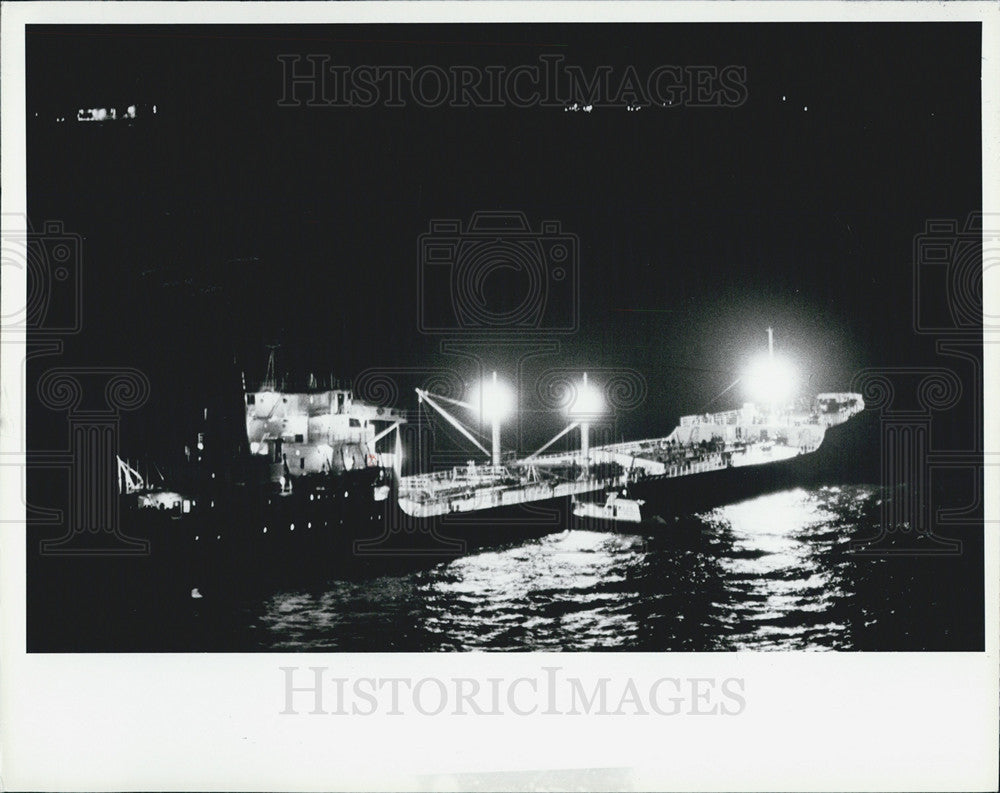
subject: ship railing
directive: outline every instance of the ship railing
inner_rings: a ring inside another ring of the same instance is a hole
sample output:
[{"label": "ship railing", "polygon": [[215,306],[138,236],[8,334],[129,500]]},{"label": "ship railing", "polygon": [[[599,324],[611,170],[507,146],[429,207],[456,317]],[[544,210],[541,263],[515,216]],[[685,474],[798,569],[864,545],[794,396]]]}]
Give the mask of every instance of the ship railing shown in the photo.
[{"label": "ship railing", "polygon": [[442,470],[408,476],[404,479],[416,481],[417,480],[438,481],[504,476],[509,476],[511,472],[504,466],[478,465],[470,466],[455,466]]},{"label": "ship railing", "polygon": [[518,479],[504,466],[484,466],[458,466],[445,470],[407,476],[401,478],[401,489],[414,490],[439,490],[445,488],[460,486],[471,486],[500,481]]},{"label": "ship railing", "polygon": [[622,455],[630,455],[641,456],[641,454],[656,449],[683,448],[683,445],[674,443],[667,437],[662,438],[648,439],[594,447],[593,452],[599,452],[604,451]]},{"label": "ship railing", "polygon": [[435,490],[417,489],[400,490],[400,497],[422,504],[450,501],[461,501],[484,497],[490,494],[504,492],[508,490],[517,489],[520,485],[512,484],[497,484],[493,485],[481,485],[477,487],[466,487],[444,488]]},{"label": "ship railing", "polygon": [[[545,468],[555,466],[582,466],[584,462],[583,453],[578,450],[567,452],[560,452],[536,455],[516,461],[516,465],[527,468],[534,467]],[[618,462],[612,455],[618,455],[622,454],[616,446],[592,447],[590,455],[590,465]]]},{"label": "ship railing", "polygon": [[432,488],[409,486],[400,490],[401,496],[422,503],[449,500],[459,500],[472,498],[480,495],[506,491],[523,487],[520,481],[499,480],[491,482],[482,482],[474,485],[470,483],[453,484],[449,486]]},{"label": "ship railing", "polygon": [[[742,444],[731,444],[702,451],[696,444],[681,444],[669,442],[667,438],[647,440],[608,445],[592,448],[590,461],[591,465],[612,462],[628,467],[621,459],[625,457],[632,457],[639,461],[653,461],[667,465],[694,461],[728,452],[736,451],[742,448]],[[519,461],[520,466],[538,465],[543,467],[547,464],[556,463],[567,465],[577,464],[582,465],[583,460],[581,452],[574,452],[539,455]]]},{"label": "ship railing", "polygon": [[680,417],[680,426],[716,425],[728,425],[739,424],[741,420],[745,418],[746,412],[742,410],[732,410],[715,413],[695,414]]},{"label": "ship railing", "polygon": [[418,493],[401,493],[401,499],[418,506],[423,514],[443,514],[447,512],[466,512],[589,492],[623,484],[627,479],[623,476],[608,477],[590,477],[572,480],[551,480],[544,482],[531,482],[461,490],[456,492]]},{"label": "ship railing", "polygon": [[570,465],[574,463],[582,464],[583,459],[582,454],[579,450],[566,452],[558,452],[534,455],[517,461],[516,464],[524,467],[539,466],[544,467],[553,463],[560,463]]}]

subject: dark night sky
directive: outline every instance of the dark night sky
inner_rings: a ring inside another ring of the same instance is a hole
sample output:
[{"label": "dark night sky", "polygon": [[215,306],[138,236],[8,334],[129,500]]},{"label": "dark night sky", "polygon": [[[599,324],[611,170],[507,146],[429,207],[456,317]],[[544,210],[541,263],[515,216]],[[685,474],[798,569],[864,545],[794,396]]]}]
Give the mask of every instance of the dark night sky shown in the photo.
[{"label": "dark night sky", "polygon": [[[622,422],[627,437],[670,430],[678,414],[698,410],[731,381],[771,323],[780,346],[799,361],[813,391],[846,389],[855,370],[877,364],[935,363],[932,341],[911,332],[911,244],[929,217],[963,217],[981,207],[979,25],[758,25],[571,25],[242,28],[33,28],[27,37],[29,214],[36,225],[55,217],[83,236],[84,332],[65,346],[69,362],[136,365],[150,373],[155,390],[148,410],[125,429],[136,439],[195,400],[213,355],[236,353],[249,374],[260,376],[269,342],[281,342],[285,368],[326,371],[348,378],[372,366],[449,365],[436,351],[440,339],[417,333],[417,241],[431,218],[467,218],[474,210],[522,209],[533,223],[555,218],[580,240],[580,332],[560,339],[564,349],[549,364],[637,368],[648,380],[650,397]],[[588,114],[549,109],[290,109],[276,106],[282,91],[281,53],[323,53],[342,64],[530,64],[546,53],[590,69],[601,63],[646,73],[658,64],[744,65],[748,75],[749,99],[738,108],[600,109]],[[157,103],[157,117],[131,125],[53,123],[83,106]],[[495,367],[508,372],[511,363],[498,354]]]}]

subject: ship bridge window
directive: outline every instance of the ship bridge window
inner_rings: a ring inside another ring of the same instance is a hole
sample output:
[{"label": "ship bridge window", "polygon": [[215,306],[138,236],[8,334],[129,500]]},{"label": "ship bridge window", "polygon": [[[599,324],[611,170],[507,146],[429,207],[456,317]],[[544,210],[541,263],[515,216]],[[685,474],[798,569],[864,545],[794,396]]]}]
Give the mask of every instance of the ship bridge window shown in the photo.
[{"label": "ship bridge window", "polygon": [[255,405],[255,394],[246,394],[246,403],[249,407]]},{"label": "ship bridge window", "polygon": [[353,428],[360,428],[361,424],[360,420],[352,417],[349,421],[349,426]]},{"label": "ship bridge window", "polygon": [[304,435],[302,434],[296,434],[294,437],[295,442],[298,443],[303,443],[304,441]]}]

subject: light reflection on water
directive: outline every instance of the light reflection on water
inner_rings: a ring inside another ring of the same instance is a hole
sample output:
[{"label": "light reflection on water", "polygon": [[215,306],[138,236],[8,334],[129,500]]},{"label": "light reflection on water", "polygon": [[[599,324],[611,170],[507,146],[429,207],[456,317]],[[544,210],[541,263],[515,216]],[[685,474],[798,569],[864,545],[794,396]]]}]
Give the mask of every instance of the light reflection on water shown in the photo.
[{"label": "light reflection on water", "polygon": [[[787,648],[811,649],[841,645],[849,626],[836,620],[827,621],[831,612],[846,596],[845,583],[836,565],[829,562],[837,545],[843,543],[845,537],[829,529],[838,516],[828,508],[826,499],[800,489],[752,500],[716,510],[705,517],[731,536],[732,553],[718,557],[733,603],[738,604],[736,627],[730,638],[735,649]],[[840,493],[840,488],[831,488],[823,495],[834,496]]]},{"label": "light reflection on water", "polygon": [[482,553],[456,560],[425,580],[416,593],[429,604],[423,628],[439,640],[442,648],[457,649],[480,646],[502,649],[574,649],[626,647],[639,635],[633,607],[639,593],[629,590],[627,573],[630,567],[640,563],[645,546],[641,537],[568,530],[501,552]]},{"label": "light reflection on water", "polygon": [[863,524],[871,527],[877,507],[878,488],[854,486],[788,490],[676,520],[673,526],[649,536],[570,530],[502,549],[480,552],[418,572],[353,582],[331,581],[317,591],[280,592],[250,607],[252,625],[260,649],[336,649],[348,651],[491,650],[624,650],[857,649],[864,630],[884,628],[896,613],[894,598],[877,573],[886,560],[851,555],[848,545]]}]

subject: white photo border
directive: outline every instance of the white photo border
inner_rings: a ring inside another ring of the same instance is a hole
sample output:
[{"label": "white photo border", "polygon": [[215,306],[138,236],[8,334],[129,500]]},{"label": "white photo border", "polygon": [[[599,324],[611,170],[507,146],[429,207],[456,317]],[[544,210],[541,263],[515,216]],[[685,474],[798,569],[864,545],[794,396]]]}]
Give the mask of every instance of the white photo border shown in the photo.
[{"label": "white photo border", "polygon": [[[758,653],[274,654],[26,654],[25,649],[25,538],[18,451],[24,445],[22,344],[1,330],[0,382],[5,400],[0,449],[15,466],[0,466],[0,509],[5,523],[0,524],[0,772],[5,789],[92,790],[366,790],[588,788],[652,790],[992,790],[997,780],[998,649],[1000,618],[1000,535],[986,531],[986,650],[980,653]],[[2,212],[26,215],[25,138],[25,24],[547,22],[980,21],[983,34],[983,209],[1000,209],[1000,8],[994,3],[695,2],[575,3],[566,2],[136,3],[4,3],[0,73]],[[280,715],[284,700],[283,667],[327,667],[339,677],[537,677],[547,665],[584,679],[627,674],[640,678],[743,678],[747,707],[738,718],[557,716],[503,717]],[[984,344],[985,405],[1000,405],[1000,367],[995,344]],[[985,410],[986,453],[1000,450],[1000,415]],[[10,316],[25,299],[7,280],[0,292],[3,315]],[[986,521],[1000,518],[1000,487],[986,487]],[[984,295],[984,314],[1000,316],[1000,294],[994,288]]]}]

